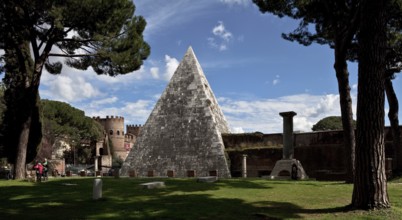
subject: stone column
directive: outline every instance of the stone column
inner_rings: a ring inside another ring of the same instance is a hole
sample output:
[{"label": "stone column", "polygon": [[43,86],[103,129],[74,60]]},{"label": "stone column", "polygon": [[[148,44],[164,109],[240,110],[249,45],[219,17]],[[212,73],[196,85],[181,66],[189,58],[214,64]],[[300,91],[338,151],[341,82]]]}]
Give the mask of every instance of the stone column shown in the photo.
[{"label": "stone column", "polygon": [[93,200],[96,200],[102,198],[102,179],[94,179],[93,186]]},{"label": "stone column", "polygon": [[96,172],[98,171],[98,156],[95,156],[94,159],[94,170],[96,176]]},{"label": "stone column", "polygon": [[293,141],[293,118],[296,114],[295,112],[292,111],[288,112],[282,112],[278,114],[283,117],[283,158],[281,159],[293,159],[294,150]]},{"label": "stone column", "polygon": [[94,171],[96,176],[96,171],[98,171],[99,162],[98,160],[100,157],[100,148],[102,148],[103,142],[104,141],[100,142],[102,141],[97,141],[96,144],[95,149],[96,147],[95,151],[94,162]]},{"label": "stone column", "polygon": [[243,154],[242,167],[242,177],[245,178],[247,177],[247,155],[245,154]]}]

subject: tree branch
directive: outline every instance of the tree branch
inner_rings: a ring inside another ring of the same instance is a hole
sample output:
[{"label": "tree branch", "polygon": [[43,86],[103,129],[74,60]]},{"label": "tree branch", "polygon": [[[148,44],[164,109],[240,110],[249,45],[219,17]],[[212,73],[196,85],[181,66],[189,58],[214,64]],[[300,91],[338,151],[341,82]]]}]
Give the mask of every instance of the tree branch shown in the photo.
[{"label": "tree branch", "polygon": [[63,54],[49,53],[49,56],[60,57],[71,57],[69,58],[76,57],[83,57],[94,56],[94,54],[70,54],[72,55],[67,54]]}]

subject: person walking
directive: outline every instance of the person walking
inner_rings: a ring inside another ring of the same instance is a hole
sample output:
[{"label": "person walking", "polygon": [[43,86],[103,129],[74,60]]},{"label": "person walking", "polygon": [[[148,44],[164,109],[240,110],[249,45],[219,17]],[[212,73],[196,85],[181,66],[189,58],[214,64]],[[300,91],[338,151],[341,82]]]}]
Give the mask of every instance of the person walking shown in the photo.
[{"label": "person walking", "polygon": [[36,171],[36,175],[37,179],[36,180],[37,182],[41,182],[43,173],[43,169],[44,169],[43,165],[39,162],[38,161],[34,167],[33,167]]},{"label": "person walking", "polygon": [[48,162],[46,157],[45,159],[42,165],[43,165],[43,176],[44,180],[48,180]]}]

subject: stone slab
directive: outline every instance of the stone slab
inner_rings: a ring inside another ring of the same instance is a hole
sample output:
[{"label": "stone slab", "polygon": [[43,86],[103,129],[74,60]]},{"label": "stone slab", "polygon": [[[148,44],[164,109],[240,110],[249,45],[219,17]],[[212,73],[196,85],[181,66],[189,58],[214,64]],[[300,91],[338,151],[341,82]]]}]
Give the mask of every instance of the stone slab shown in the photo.
[{"label": "stone slab", "polygon": [[143,183],[139,185],[141,186],[145,189],[148,189],[161,188],[165,187],[165,183],[160,181],[156,181],[154,182]]},{"label": "stone slab", "polygon": [[210,183],[218,181],[218,177],[216,176],[207,176],[205,177],[199,177],[197,178],[197,182],[206,182]]}]

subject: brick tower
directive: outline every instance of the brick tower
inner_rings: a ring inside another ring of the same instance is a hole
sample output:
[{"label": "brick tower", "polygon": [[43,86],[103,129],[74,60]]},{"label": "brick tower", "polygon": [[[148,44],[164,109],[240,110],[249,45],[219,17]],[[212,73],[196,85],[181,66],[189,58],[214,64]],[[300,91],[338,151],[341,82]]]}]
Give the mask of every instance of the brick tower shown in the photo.
[{"label": "brick tower", "polygon": [[127,156],[127,152],[124,146],[125,139],[124,130],[124,118],[122,117],[106,116],[106,118],[98,118],[100,117],[93,118],[97,121],[103,126],[113,146],[112,147],[114,153],[117,158],[119,157],[125,160]]}]

